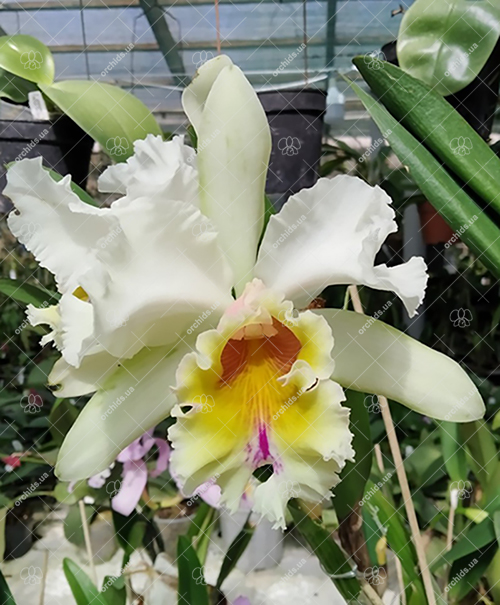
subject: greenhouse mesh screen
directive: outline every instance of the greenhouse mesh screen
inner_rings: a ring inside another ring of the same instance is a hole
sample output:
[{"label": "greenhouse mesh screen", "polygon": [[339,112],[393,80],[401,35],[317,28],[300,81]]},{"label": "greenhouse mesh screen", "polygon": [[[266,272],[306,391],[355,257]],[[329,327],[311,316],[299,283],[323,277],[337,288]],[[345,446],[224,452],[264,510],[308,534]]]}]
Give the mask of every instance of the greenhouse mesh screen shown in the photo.
[{"label": "greenhouse mesh screen", "polygon": [[[199,63],[215,54],[216,35],[214,3],[206,0],[8,0],[0,3],[0,25],[8,34],[21,33],[35,36],[49,46],[55,55],[56,79],[88,78],[115,83],[131,89],[158,114],[180,111],[179,88],[183,75],[191,76]],[[336,84],[345,93],[345,83],[337,83],[336,72],[350,70],[350,59],[357,54],[374,51],[396,37],[401,19],[400,9],[410,5],[412,0],[334,0],[276,1],[220,0],[220,31],[223,50],[246,72],[257,87],[300,85],[304,80],[325,88]],[[168,65],[161,49],[170,48]],[[153,21],[159,32],[151,27]]]}]

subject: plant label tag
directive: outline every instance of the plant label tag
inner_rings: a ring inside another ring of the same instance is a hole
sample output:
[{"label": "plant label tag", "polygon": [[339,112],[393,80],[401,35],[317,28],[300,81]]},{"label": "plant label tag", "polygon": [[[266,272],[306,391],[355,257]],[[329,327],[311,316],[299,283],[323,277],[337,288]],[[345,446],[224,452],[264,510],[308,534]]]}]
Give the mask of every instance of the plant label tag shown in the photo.
[{"label": "plant label tag", "polygon": [[33,91],[28,93],[28,101],[30,110],[32,115],[35,120],[49,120],[49,114],[44,100],[42,95],[40,91]]}]

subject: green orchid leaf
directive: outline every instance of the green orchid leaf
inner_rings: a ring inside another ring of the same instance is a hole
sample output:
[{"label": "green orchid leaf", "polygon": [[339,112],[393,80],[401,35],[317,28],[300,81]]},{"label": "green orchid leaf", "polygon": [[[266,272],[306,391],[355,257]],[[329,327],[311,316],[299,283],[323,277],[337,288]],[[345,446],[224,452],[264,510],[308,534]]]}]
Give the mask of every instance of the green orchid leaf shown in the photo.
[{"label": "green orchid leaf", "polygon": [[215,587],[219,590],[227,577],[234,568],[247,547],[253,535],[255,527],[250,524],[248,518],[245,525],[235,538],[229,547],[224,558]]},{"label": "green orchid leaf", "polygon": [[439,425],[441,448],[445,466],[451,481],[456,482],[466,480],[468,475],[468,469],[466,455],[464,447],[464,442],[459,431],[459,427],[458,423],[442,421]]},{"label": "green orchid leaf", "polygon": [[370,515],[375,522],[379,530],[378,538],[386,536],[388,545],[400,560],[405,578],[405,584],[415,592],[420,594],[424,594],[422,583],[418,571],[416,553],[405,525],[405,520],[389,498],[383,492],[383,486],[388,479],[387,475],[376,483],[368,481],[363,502],[363,516]]},{"label": "green orchid leaf", "polygon": [[[346,390],[346,401],[342,403],[351,410],[349,427],[354,436],[352,445],[356,453],[356,462],[347,462],[340,476],[341,480],[334,490],[333,504],[340,520],[346,518],[355,508],[362,499],[366,483],[369,478],[371,469],[373,448],[370,432],[370,420],[367,406],[365,405],[366,395],[357,391]],[[371,400],[371,396],[367,397]]]},{"label": "green orchid leaf", "polygon": [[101,593],[105,598],[107,605],[126,605],[127,599],[127,595],[124,575],[118,576],[104,576],[103,586]]},{"label": "green orchid leaf", "polygon": [[406,12],[401,22],[397,45],[397,54],[402,69],[423,81],[444,96],[458,92],[472,82],[481,70],[491,54],[500,35],[500,4],[486,0],[416,0]]},{"label": "green orchid leaf", "polygon": [[133,144],[135,140],[144,139],[148,134],[163,135],[160,127],[151,112],[139,99],[118,87],[93,81],[62,81],[50,86],[44,85],[40,87],[44,94],[64,113],[76,122],[83,130],[100,143],[103,149],[117,162],[123,162],[134,153]]},{"label": "green orchid leaf", "polygon": [[55,70],[53,57],[51,51],[41,42],[32,36],[20,34],[11,36],[0,36],[0,68],[5,70],[23,79],[42,85],[42,84],[49,85],[54,81],[54,76]]},{"label": "green orchid leaf", "polygon": [[492,519],[489,517],[480,523],[472,525],[453,546],[450,550],[434,561],[431,565],[431,570],[436,570],[446,563],[451,564],[466,557],[487,546],[496,541],[495,529]]},{"label": "green orchid leaf", "polygon": [[479,256],[481,260],[496,276],[500,278],[500,230],[480,208],[431,153],[412,135],[379,103],[354,83],[350,84],[390,144],[394,152],[409,169],[412,177],[428,200],[451,227],[460,234],[461,239]]},{"label": "green orchid leaf", "polygon": [[7,278],[0,278],[0,292],[6,296],[24,304],[31,304],[37,307],[52,305],[57,303],[59,296],[57,293],[51,292],[41,287],[25,283],[20,280],[16,280]]},{"label": "green orchid leaf", "polygon": [[488,426],[483,420],[471,423],[464,424],[460,429],[467,447],[470,452],[470,463],[475,474],[479,480],[484,490],[496,475],[499,462],[495,440]]},{"label": "green orchid leaf", "polygon": [[180,536],[178,540],[177,556],[178,574],[179,578],[178,587],[178,605],[192,604],[201,605],[209,605],[209,601],[208,592],[204,577],[203,569],[189,538],[185,536]]},{"label": "green orchid leaf", "polygon": [[1,571],[0,572],[0,602],[3,605],[16,605],[16,601],[14,599],[6,581]]},{"label": "green orchid leaf", "polygon": [[108,605],[103,594],[101,594],[85,572],[75,563],[69,558],[63,559],[63,570],[77,605]]},{"label": "green orchid leaf", "polygon": [[446,591],[454,602],[461,602],[474,588],[485,573],[498,550],[498,544],[492,543],[483,549],[474,552],[462,558],[455,561],[451,567],[449,574],[448,590]]},{"label": "green orchid leaf", "polygon": [[356,57],[353,61],[374,93],[392,115],[397,120],[426,147],[445,163],[456,175],[490,205],[500,213],[500,159],[489,146],[449,103],[429,87],[390,63],[374,59],[373,64],[377,69],[370,69],[362,57]]},{"label": "green orchid leaf", "polygon": [[28,102],[28,93],[38,90],[36,84],[0,68],[0,98],[4,98],[16,103],[22,103],[24,104]]},{"label": "green orchid leaf", "polygon": [[[346,600],[354,599],[360,593],[360,586],[358,581],[355,576],[351,577],[352,569],[349,563],[339,547],[334,540],[329,531],[314,521],[303,511],[295,500],[291,500],[288,504],[288,508],[291,513],[297,529],[304,537],[307,541],[310,547],[319,560],[324,570],[330,577]],[[337,576],[344,576],[342,579]]]}]

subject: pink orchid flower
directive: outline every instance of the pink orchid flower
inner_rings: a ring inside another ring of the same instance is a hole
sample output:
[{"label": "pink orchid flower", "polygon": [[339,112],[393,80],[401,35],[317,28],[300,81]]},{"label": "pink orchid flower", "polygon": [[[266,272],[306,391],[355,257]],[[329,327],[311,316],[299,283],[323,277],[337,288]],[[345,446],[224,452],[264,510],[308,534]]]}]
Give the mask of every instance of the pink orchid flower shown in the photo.
[{"label": "pink orchid flower", "polygon": [[[153,437],[153,428],[134,441],[117,456],[116,461],[123,463],[122,480],[118,492],[111,500],[112,509],[125,516],[129,516],[135,509],[147,484],[148,476],[157,477],[167,469],[170,456],[170,446],[166,440]],[[158,449],[158,456],[155,469],[149,472],[144,458],[155,444]],[[91,487],[102,487],[106,478],[101,474],[91,477],[88,482]]]}]

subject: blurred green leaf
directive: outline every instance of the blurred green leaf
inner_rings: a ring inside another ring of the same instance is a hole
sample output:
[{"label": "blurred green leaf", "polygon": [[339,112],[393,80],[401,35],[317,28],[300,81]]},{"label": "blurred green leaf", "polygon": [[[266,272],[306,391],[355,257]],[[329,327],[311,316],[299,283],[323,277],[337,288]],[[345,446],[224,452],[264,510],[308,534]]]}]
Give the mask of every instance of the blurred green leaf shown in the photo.
[{"label": "blurred green leaf", "polygon": [[500,35],[500,7],[497,3],[486,0],[416,0],[405,13],[401,22],[397,45],[397,53],[401,67],[416,78],[420,79],[443,95],[456,93],[473,81],[487,61]]},{"label": "blurred green leaf", "polygon": [[105,576],[101,593],[105,598],[107,605],[126,605],[127,598],[126,587],[124,578],[121,574],[120,576]]},{"label": "blurred green leaf", "polygon": [[178,605],[194,604],[199,605],[209,605],[209,601],[207,588],[204,577],[203,569],[189,538],[185,536],[180,536],[178,540],[177,556],[178,572],[179,577],[178,588]]},{"label": "blurred green leaf", "polygon": [[123,566],[127,564],[133,552],[143,544],[143,540],[147,529],[147,523],[144,517],[140,515],[135,511],[127,517],[120,514],[113,510],[112,514],[116,538],[119,545],[124,551]]},{"label": "blurred green leaf", "polygon": [[498,549],[497,543],[492,543],[483,549],[472,553],[462,558],[455,561],[452,565],[449,573],[448,594],[455,602],[459,602],[467,596],[474,588],[486,571]]},{"label": "blurred green leaf", "polygon": [[[70,506],[64,522],[64,533],[67,540],[73,544],[80,546],[84,545],[84,534],[79,505],[75,504]],[[87,505],[84,507],[87,523],[90,524],[95,511],[92,506]]]},{"label": "blurred green leaf", "polygon": [[103,594],[101,594],[84,571],[68,557],[63,560],[63,570],[77,605],[108,605]]},{"label": "blurred green leaf", "polygon": [[343,405],[351,409],[349,429],[353,434],[352,446],[356,454],[355,463],[347,462],[340,476],[341,481],[333,490],[335,496],[332,501],[340,521],[345,518],[356,508],[357,503],[361,501],[366,483],[369,478],[372,464],[372,457],[373,449],[370,432],[370,420],[368,410],[365,404],[366,395],[357,391],[345,390],[346,400]]},{"label": "blurred green leaf", "polygon": [[464,443],[457,423],[442,421],[438,422],[441,446],[445,466],[451,481],[457,482],[461,480],[466,480],[468,475],[467,461]]},{"label": "blurred green leaf", "polygon": [[28,103],[28,93],[38,90],[36,84],[0,68],[0,98],[5,98],[16,103]]},{"label": "blurred green leaf", "polygon": [[412,590],[420,594],[424,594],[423,587],[418,570],[416,554],[405,524],[405,519],[389,498],[383,493],[382,488],[385,482],[380,480],[377,485],[370,480],[367,484],[363,508],[367,507],[363,514],[370,514],[379,528],[379,538],[386,534],[388,545],[400,560],[405,578],[405,584]]},{"label": "blurred green leaf", "polygon": [[495,532],[492,519],[489,517],[482,522],[476,525],[472,525],[469,530],[463,533],[459,541],[457,541],[449,551],[443,554],[443,556],[432,563],[431,569],[435,570],[445,563],[452,563],[458,560],[469,556],[477,551],[486,547],[496,540]]},{"label": "blurred green leaf", "polygon": [[[352,570],[351,564],[347,560],[344,554],[334,540],[329,531],[314,521],[303,511],[295,500],[291,500],[288,504],[289,511],[291,512],[296,528],[305,538],[313,552],[318,558],[324,570],[329,576],[335,584],[338,589],[346,600],[355,598],[360,593],[360,585],[356,577],[350,577]],[[342,575],[346,574],[345,579],[336,579],[334,576]]]},{"label": "blurred green leaf", "polygon": [[55,70],[53,57],[48,47],[34,37],[27,35],[19,34],[17,35],[0,37],[0,67],[7,71],[12,73],[19,77],[38,84],[45,84],[49,85],[53,83]]},{"label": "blurred green leaf", "polygon": [[148,134],[163,135],[155,118],[146,106],[138,98],[116,86],[85,80],[75,80],[73,81],[60,81],[51,86],[41,86],[42,90],[60,110],[75,121],[83,130],[100,143],[101,147],[117,162],[123,162],[134,153],[133,146],[134,141],[145,138]]},{"label": "blurred green leaf", "polygon": [[50,304],[56,304],[60,295],[44,289],[41,287],[26,283],[24,283],[20,280],[16,280],[7,278],[0,278],[0,293],[1,293],[15,300],[24,304],[32,304],[36,307],[46,306]]},{"label": "blurred green leaf", "polygon": [[235,538],[229,547],[224,558],[215,587],[220,590],[223,583],[235,566],[247,547],[253,535],[255,527],[249,523],[250,514],[242,529]]},{"label": "blurred green leaf", "polygon": [[0,602],[3,605],[17,605],[14,599],[6,581],[0,569]]}]

